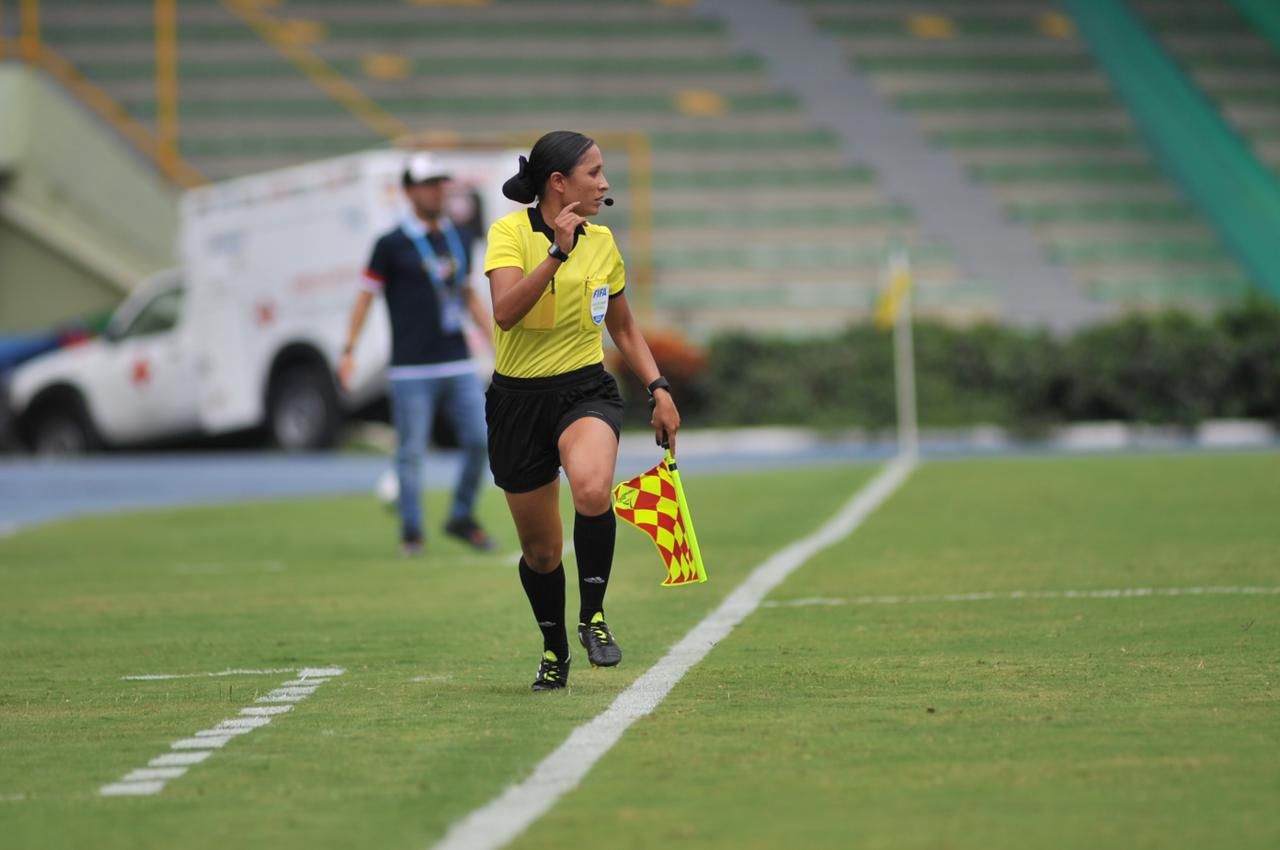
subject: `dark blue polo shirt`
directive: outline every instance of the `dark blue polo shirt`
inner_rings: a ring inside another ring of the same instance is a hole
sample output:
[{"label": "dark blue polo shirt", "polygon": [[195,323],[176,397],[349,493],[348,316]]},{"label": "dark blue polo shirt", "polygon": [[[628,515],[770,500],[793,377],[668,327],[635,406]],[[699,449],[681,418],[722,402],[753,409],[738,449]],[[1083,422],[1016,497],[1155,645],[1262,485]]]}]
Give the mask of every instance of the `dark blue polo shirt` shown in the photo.
[{"label": "dark blue polo shirt", "polygon": [[[398,227],[378,238],[365,274],[366,287],[383,293],[390,319],[392,343],[391,367],[438,364],[466,360],[471,356],[462,330],[446,331],[442,328],[440,300],[415,243]],[[449,297],[457,300],[459,309],[465,313],[465,296],[469,282],[463,268],[456,268],[455,273],[445,282]],[[432,248],[440,259],[451,257],[449,243],[443,233],[436,231],[426,234]],[[465,227],[457,227],[460,241],[467,254],[468,267],[475,232]]]}]

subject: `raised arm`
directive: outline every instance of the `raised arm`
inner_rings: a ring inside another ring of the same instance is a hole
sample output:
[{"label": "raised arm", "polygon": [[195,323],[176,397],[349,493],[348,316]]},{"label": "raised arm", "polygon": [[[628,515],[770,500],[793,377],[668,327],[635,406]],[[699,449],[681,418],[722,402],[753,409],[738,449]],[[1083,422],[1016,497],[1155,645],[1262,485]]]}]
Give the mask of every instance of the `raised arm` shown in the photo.
[{"label": "raised arm", "polygon": [[488,274],[490,283],[494,322],[504,331],[509,331],[527,314],[538,301],[560,264],[556,259],[548,257],[527,276],[523,275],[522,269],[514,267],[504,267],[491,270]]},{"label": "raised arm", "polygon": [[[505,331],[515,326],[535,305],[563,261],[549,255],[526,276],[520,267],[499,267],[489,272],[494,319],[498,326]],[[586,219],[575,212],[580,202],[574,202],[565,206],[555,218],[556,243],[566,257],[573,248],[574,232]]]}]

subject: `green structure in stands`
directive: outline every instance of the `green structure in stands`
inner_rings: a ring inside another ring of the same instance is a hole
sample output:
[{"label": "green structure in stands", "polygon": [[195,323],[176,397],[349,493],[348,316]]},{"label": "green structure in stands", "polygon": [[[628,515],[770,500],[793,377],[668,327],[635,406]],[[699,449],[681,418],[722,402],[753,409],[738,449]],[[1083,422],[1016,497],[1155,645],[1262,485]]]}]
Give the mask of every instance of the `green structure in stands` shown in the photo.
[{"label": "green structure in stands", "polygon": [[[808,8],[818,29],[837,35],[845,44],[851,63],[875,78],[884,96],[916,115],[918,128],[961,158],[974,178],[988,185],[1001,199],[1007,214],[1034,227],[1046,256],[1069,267],[1090,296],[1123,307],[1208,306],[1236,299],[1253,289],[1256,283],[1199,208],[1151,151],[1127,106],[1079,33],[1065,6],[1048,0],[1017,2],[954,0],[890,3],[850,0],[792,0]],[[1147,0],[1153,6],[1190,5]],[[1214,5],[1215,0],[1196,1],[1195,7]],[[1178,23],[1175,15],[1164,16],[1170,27]],[[1240,63],[1264,61],[1251,54]]]},{"label": "green structure in stands", "polygon": [[[1280,255],[1275,251],[1276,236],[1280,231],[1280,180],[1258,159],[1248,141],[1226,124],[1222,115],[1175,63],[1127,7],[1065,0],[1102,65],[1125,96],[1143,132],[1162,163],[1209,216],[1222,237],[1259,284],[1280,299]],[[1195,19],[1191,28],[1197,33],[1215,30]],[[1210,19],[1230,25],[1237,23],[1225,15]]]}]

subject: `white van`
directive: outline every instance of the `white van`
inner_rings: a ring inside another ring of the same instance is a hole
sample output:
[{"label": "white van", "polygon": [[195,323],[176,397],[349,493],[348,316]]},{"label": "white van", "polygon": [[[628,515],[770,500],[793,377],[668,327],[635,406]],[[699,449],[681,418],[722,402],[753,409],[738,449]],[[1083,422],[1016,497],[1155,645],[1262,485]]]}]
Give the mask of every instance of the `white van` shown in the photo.
[{"label": "white van", "polygon": [[[400,182],[405,154],[379,150],[227,181],[186,192],[181,201],[180,268],[159,274],[140,285],[113,316],[103,337],[34,359],[15,370],[10,381],[10,407],[26,442],[39,452],[68,453],[266,427],[277,445],[293,451],[331,446],[345,414],[385,394],[385,370],[389,355],[389,324],[383,307],[373,309],[357,347],[351,393],[341,390],[334,375],[361,272],[377,237],[391,228],[407,213]],[[481,226],[515,208],[500,191],[516,160],[516,152],[437,152],[455,179],[451,208],[457,218],[479,213]],[[482,298],[489,296],[481,275],[472,280]],[[473,269],[482,268],[483,244],[477,244]]]}]

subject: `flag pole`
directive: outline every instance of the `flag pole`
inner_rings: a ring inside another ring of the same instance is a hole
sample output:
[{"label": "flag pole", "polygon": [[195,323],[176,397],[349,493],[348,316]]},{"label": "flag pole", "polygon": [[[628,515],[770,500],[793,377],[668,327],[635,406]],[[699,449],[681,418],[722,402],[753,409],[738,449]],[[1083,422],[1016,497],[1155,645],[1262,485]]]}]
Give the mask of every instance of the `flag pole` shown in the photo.
[{"label": "flag pole", "polygon": [[[918,455],[918,429],[913,336],[912,329],[912,288],[909,284],[900,288],[901,293],[894,324],[894,361],[897,416],[897,442],[899,455],[915,459]],[[904,276],[909,282],[910,278],[909,258],[905,251],[898,249],[893,252],[890,261],[890,280],[895,281]]]},{"label": "flag pole", "polygon": [[693,525],[691,514],[689,509],[680,477],[677,463],[668,446],[665,456],[668,469],[672,477],[677,496],[677,501],[687,537],[686,541],[689,551],[692,556],[696,582],[705,582],[707,577]]}]

